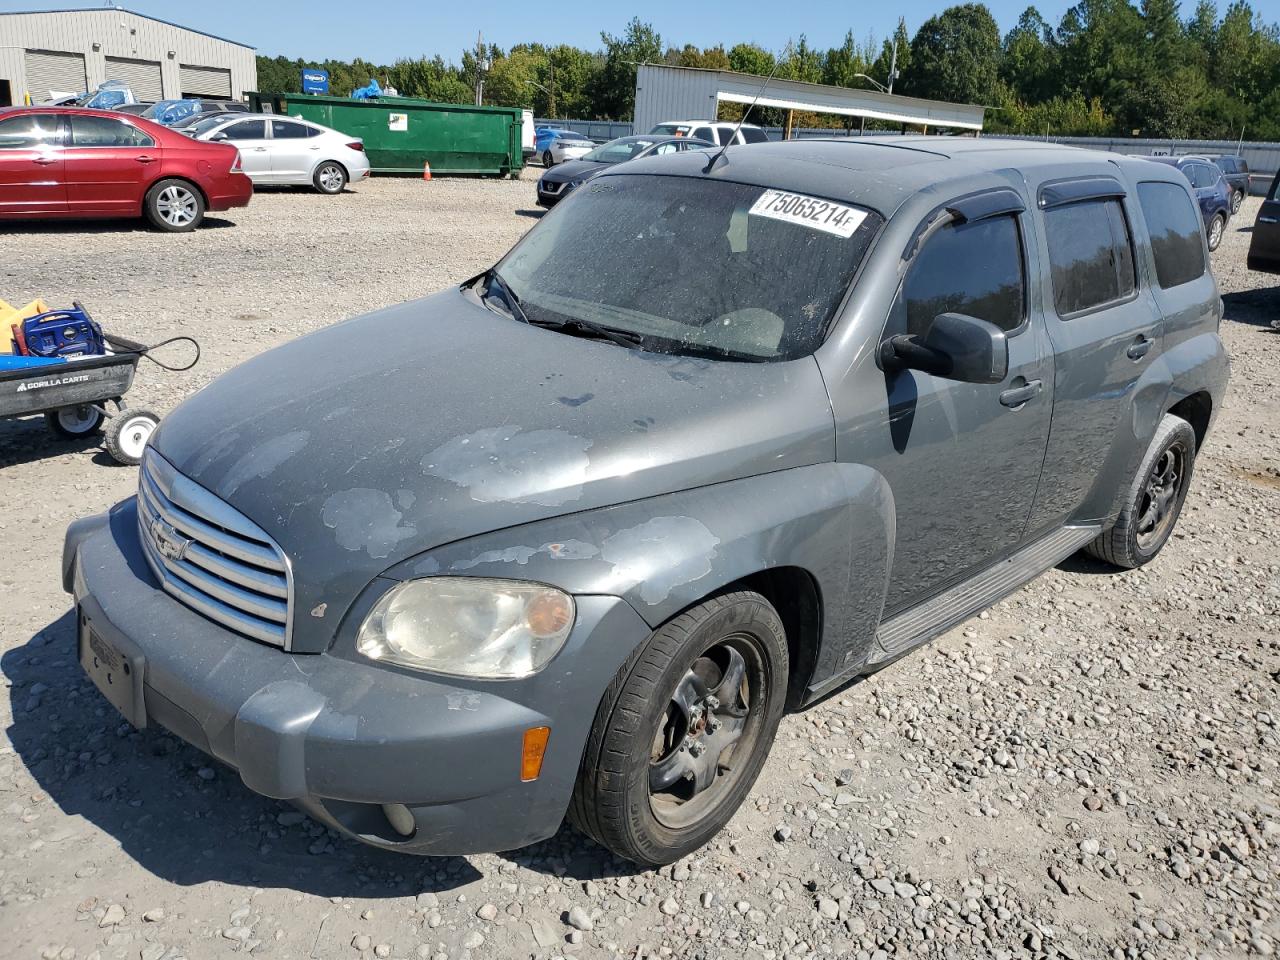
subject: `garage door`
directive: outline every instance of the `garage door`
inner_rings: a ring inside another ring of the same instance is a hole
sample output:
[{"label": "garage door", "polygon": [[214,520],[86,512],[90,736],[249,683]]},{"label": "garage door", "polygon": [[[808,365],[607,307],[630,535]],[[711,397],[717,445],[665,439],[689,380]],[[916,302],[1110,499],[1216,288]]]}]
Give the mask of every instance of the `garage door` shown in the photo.
[{"label": "garage door", "polygon": [[27,50],[24,55],[28,91],[33,103],[48,101],[52,92],[77,94],[86,91],[87,83],[84,57],[80,54],[35,50]]},{"label": "garage door", "polygon": [[161,66],[160,62],[125,58],[107,57],[105,61],[105,75],[107,80],[120,80],[128,83],[137,100],[153,102],[162,99]]},{"label": "garage door", "polygon": [[203,97],[231,99],[231,77],[228,69],[186,65],[180,65],[180,84],[183,97]]}]

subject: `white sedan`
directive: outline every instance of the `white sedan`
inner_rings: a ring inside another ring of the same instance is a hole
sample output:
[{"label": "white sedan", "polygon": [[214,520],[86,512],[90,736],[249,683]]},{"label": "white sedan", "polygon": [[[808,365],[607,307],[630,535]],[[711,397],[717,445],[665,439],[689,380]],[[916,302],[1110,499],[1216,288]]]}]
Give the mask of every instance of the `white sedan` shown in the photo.
[{"label": "white sedan", "polygon": [[300,118],[240,114],[220,114],[199,122],[187,132],[196,139],[229,143],[239,148],[243,170],[255,185],[311,185],[323,194],[339,194],[348,183],[362,181],[370,176],[370,166],[362,140]]}]

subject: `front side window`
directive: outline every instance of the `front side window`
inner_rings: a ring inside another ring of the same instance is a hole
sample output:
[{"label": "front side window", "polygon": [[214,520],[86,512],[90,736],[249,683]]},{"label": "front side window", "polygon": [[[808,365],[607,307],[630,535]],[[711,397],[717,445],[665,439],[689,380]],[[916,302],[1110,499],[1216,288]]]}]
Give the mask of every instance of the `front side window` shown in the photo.
[{"label": "front side window", "polygon": [[70,117],[71,127],[71,146],[76,147],[154,147],[154,141],[151,137],[132,125],[109,117],[82,115],[74,115]]},{"label": "front side window", "polygon": [[895,300],[885,332],[886,336],[905,334],[923,336],[938,315],[949,312],[960,313],[990,322],[1005,331],[1012,331],[1022,324],[1024,316],[1024,262],[1019,227],[1014,216],[999,216],[971,223],[951,224],[943,227],[929,239],[917,255]]},{"label": "front side window", "polygon": [[702,139],[714,144],[719,142],[715,134],[710,127],[700,127],[693,130],[691,135],[696,139]]},{"label": "front side window", "polygon": [[1204,245],[1202,220],[1185,189],[1176,184],[1161,182],[1146,182],[1138,184],[1138,199],[1150,236],[1159,287],[1167,289],[1200,277],[1205,271]]},{"label": "front side window", "polygon": [[228,140],[260,140],[266,138],[266,120],[246,120],[228,125],[221,132]]},{"label": "front side window", "polygon": [[38,148],[57,145],[59,141],[57,117],[53,115],[25,113],[0,120],[0,150],[38,149]]},{"label": "front side window", "polygon": [[1137,288],[1132,243],[1121,203],[1116,198],[1082,201],[1048,209],[1044,213],[1055,310],[1061,316],[1070,316],[1130,297]]},{"label": "front side window", "polygon": [[583,186],[531,231],[496,268],[532,322],[554,324],[580,320],[640,335],[644,349],[729,359],[784,360],[809,354],[820,344],[883,218],[871,211],[819,198],[805,197],[733,182],[650,175],[605,175]]}]

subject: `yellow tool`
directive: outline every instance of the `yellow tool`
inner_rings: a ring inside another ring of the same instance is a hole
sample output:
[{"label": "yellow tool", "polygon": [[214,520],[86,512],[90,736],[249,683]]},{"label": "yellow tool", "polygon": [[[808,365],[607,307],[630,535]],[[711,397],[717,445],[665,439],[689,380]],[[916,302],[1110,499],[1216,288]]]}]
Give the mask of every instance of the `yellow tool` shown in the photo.
[{"label": "yellow tool", "polygon": [[0,300],[0,354],[10,354],[14,352],[14,336],[12,332],[13,326],[25,319],[44,313],[49,312],[51,308],[41,299],[37,298],[20,308],[12,306],[3,300]]}]

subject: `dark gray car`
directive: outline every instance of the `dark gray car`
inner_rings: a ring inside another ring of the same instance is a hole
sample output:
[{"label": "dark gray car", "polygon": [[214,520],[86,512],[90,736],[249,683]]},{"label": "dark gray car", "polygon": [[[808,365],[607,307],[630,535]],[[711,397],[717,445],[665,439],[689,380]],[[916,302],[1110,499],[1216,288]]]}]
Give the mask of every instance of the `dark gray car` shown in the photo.
[{"label": "dark gray car", "polygon": [[1233,215],[1238,211],[1244,199],[1251,193],[1251,172],[1248,164],[1243,156],[1231,155],[1205,155],[1207,159],[1220,169],[1231,191],[1231,211]]},{"label": "dark gray car", "polygon": [[711,839],[751,791],[781,718],[939,635],[1083,547],[1119,568],[1148,563],[1168,541],[1227,380],[1218,295],[1190,185],[1175,168],[1045,144],[921,137],[773,143],[629,162],[604,172],[531,230],[496,267],[456,287],[326,329],[248,361],[189,398],[161,423],[141,468],[138,495],[68,529],[62,569],[78,610],[80,662],[106,697],[135,725],[158,724],[233,767],[252,791],[289,801],[336,831],[388,849],[437,855],[513,849],[551,836],[566,817],[616,853],[648,865],[674,861]]},{"label": "dark gray car", "polygon": [[547,170],[539,179],[537,185],[537,204],[550,209],[581,184],[616,164],[652,156],[662,156],[689,150],[699,150],[714,146],[710,142],[694,138],[656,135],[619,137],[593,150],[581,158],[564,162]]}]

